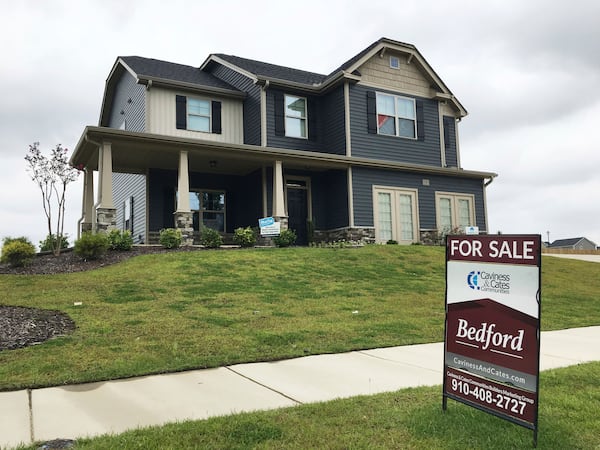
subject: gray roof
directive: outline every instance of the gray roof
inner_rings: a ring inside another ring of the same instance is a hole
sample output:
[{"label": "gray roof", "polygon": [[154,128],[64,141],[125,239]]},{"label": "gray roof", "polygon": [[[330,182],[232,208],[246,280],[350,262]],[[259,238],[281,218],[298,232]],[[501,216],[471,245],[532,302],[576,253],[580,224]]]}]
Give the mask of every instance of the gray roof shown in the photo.
[{"label": "gray roof", "polygon": [[238,67],[259,77],[283,80],[298,83],[311,85],[316,84],[321,84],[328,76],[316,73],[272,64],[231,55],[221,54],[212,55],[218,57]]},{"label": "gray roof", "polygon": [[120,58],[137,74],[138,78],[156,78],[200,85],[203,86],[240,92],[240,91],[216,77],[195,67],[148,58],[136,56],[125,56]]},{"label": "gray roof", "polygon": [[573,246],[585,238],[582,237],[576,237],[578,238],[574,238],[562,239],[556,240],[549,245],[549,247],[558,247]]}]

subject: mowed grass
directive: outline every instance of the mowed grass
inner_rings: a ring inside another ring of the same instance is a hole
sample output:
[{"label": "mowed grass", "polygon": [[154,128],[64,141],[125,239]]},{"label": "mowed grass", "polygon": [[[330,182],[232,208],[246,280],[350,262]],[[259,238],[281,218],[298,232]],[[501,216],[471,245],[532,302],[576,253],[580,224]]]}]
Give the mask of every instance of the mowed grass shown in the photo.
[{"label": "mowed grass", "polygon": [[[119,264],[88,272],[49,276],[0,275],[0,304],[56,309],[67,312],[78,326],[74,333],[36,346],[0,352],[0,390],[5,390],[95,381],[255,361],[267,361],[313,354],[339,352],[359,349],[439,341],[443,340],[445,273],[444,248],[419,246],[368,246],[360,249],[329,249],[305,248],[186,252],[139,256]],[[543,261],[542,328],[546,330],[600,324],[600,264],[546,257]]]},{"label": "mowed grass", "polygon": [[[366,396],[264,412],[248,413],[199,421],[193,421],[130,431],[119,435],[77,440],[75,449],[120,449],[124,450],[145,449],[344,449],[510,449],[533,448],[533,432],[482,412],[450,400],[445,414],[441,409],[441,386],[401,390],[397,392]],[[595,362],[541,373],[538,449],[592,449],[600,447],[600,422],[597,417],[597,409],[600,402],[600,362]]]}]

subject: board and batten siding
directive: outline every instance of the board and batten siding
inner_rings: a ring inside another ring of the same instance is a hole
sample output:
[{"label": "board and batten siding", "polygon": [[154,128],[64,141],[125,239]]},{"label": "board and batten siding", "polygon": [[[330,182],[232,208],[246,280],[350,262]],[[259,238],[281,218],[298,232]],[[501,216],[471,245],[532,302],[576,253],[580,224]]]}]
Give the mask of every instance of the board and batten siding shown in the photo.
[{"label": "board and batten siding", "polygon": [[219,64],[216,64],[210,68],[213,75],[234,87],[246,93],[247,95],[243,102],[243,124],[244,144],[257,145],[261,145],[261,126],[260,97],[261,88],[256,85],[253,80],[242,74]]},{"label": "board and batten siding", "polygon": [[[165,89],[158,87],[154,87],[147,93],[149,102],[148,132],[158,134],[198,139],[219,142],[243,144],[243,106],[241,100],[222,98]],[[222,130],[220,134],[179,129],[176,128],[176,95],[204,100],[221,102],[221,116]]]},{"label": "board and batten siding", "polygon": [[129,72],[125,71],[121,75],[119,80],[116,84],[108,123],[108,127],[129,130],[127,131],[145,132],[145,90],[144,86],[137,84],[135,79]]},{"label": "board and batten siding", "polygon": [[[354,167],[353,172],[353,198],[355,226],[374,227],[373,206],[373,185],[400,188],[413,189],[418,191],[419,221],[421,230],[431,230],[437,228],[436,221],[436,211],[435,196],[436,192],[444,192],[473,195],[475,202],[474,208],[476,224],[483,233],[488,229],[485,220],[483,179],[472,179],[448,176],[421,174],[399,171],[383,170]],[[423,180],[428,180],[429,186],[423,186]]]},{"label": "board and batten siding", "polygon": [[141,174],[116,173],[116,171],[113,175],[113,201],[116,208],[116,223],[117,229],[124,230],[125,219],[124,217],[125,203],[128,198],[132,198],[133,220],[133,230],[132,237],[135,243],[141,243],[146,242],[146,176]]},{"label": "board and batten siding", "polygon": [[424,136],[423,140],[405,138],[376,134],[369,134],[368,129],[367,102],[367,93],[371,91],[394,95],[399,95],[398,92],[382,90],[358,84],[350,87],[350,114],[352,149],[352,156],[441,167],[440,132],[438,105],[437,101],[425,98],[411,97],[422,102],[423,106],[423,127]]}]

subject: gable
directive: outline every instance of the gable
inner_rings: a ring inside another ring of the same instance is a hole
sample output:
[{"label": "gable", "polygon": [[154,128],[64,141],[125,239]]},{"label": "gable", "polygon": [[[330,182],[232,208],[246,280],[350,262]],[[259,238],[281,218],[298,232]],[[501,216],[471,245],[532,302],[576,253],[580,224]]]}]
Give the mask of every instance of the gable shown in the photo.
[{"label": "gable", "polygon": [[[362,75],[361,80],[362,83],[385,88],[399,92],[429,98],[435,94],[435,90],[431,88],[431,82],[427,79],[425,75],[415,63],[414,59],[405,54],[390,51],[383,54],[379,53],[375,54],[360,66],[356,69]],[[390,57],[398,58],[398,68],[394,68],[390,67]]]}]

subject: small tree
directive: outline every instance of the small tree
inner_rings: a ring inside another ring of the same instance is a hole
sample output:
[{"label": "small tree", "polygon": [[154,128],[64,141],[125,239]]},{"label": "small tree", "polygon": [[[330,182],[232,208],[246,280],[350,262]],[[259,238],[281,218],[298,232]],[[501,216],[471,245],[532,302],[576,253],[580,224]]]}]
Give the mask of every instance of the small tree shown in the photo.
[{"label": "small tree", "polygon": [[[39,142],[35,142],[29,146],[29,151],[25,158],[28,164],[27,171],[32,179],[38,186],[42,195],[43,208],[47,221],[48,235],[57,237],[51,249],[55,256],[59,256],[63,240],[64,220],[66,196],[66,188],[68,184],[76,180],[79,174],[79,170],[70,166],[67,157],[68,150],[59,144],[52,150],[50,157],[43,156],[39,148]],[[53,205],[57,207],[55,228],[53,228]]]}]

